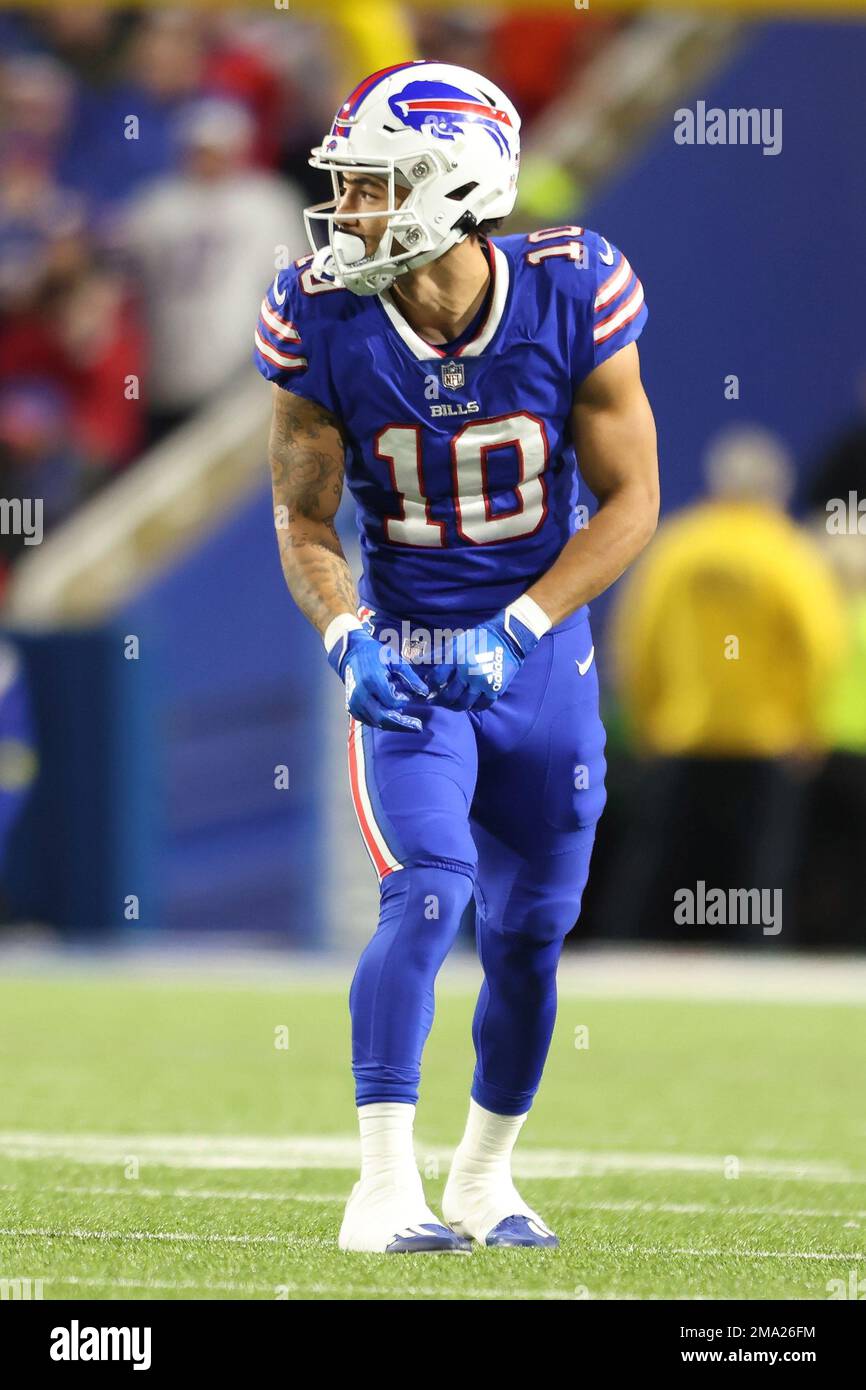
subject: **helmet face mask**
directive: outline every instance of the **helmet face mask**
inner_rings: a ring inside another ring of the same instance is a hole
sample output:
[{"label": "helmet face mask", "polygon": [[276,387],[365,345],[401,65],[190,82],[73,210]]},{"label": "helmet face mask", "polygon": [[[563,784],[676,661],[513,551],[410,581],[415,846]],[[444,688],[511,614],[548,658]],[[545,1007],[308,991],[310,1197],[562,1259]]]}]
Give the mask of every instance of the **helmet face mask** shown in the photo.
[{"label": "helmet face mask", "polygon": [[[450,65],[423,62],[403,65],[367,79],[338,111],[329,137],[311,152],[310,164],[331,174],[334,198],[304,210],[307,235],[314,253],[313,272],[362,296],[384,291],[398,276],[436,259],[461,240],[485,217],[505,217],[514,205],[519,159],[519,116],[505,94],[477,74]],[[386,207],[370,212],[338,213],[341,175],[348,173],[381,179],[387,187]],[[354,224],[385,220],[385,230],[371,252],[357,230],[348,233],[337,225],[342,219]],[[399,205],[396,197],[399,186],[408,190]]]},{"label": "helmet face mask", "polygon": [[[418,257],[435,248],[432,239],[413,214],[413,189],[409,189],[402,203],[397,203],[397,186],[409,182],[394,161],[363,163],[352,160],[319,160],[312,156],[309,164],[330,171],[334,192],[331,199],[303,210],[308,239],[315,253],[314,270],[318,273],[316,260],[327,278],[338,279],[346,287],[361,295],[376,293],[387,287],[397,275],[407,273],[409,261],[420,264]],[[337,212],[341,197],[340,176],[345,173],[371,176],[387,184],[386,206],[372,211],[354,211],[350,214]],[[356,223],[387,223],[377,245],[369,254],[361,234],[340,229],[338,223],[346,220]],[[436,177],[433,167],[421,180]]]}]

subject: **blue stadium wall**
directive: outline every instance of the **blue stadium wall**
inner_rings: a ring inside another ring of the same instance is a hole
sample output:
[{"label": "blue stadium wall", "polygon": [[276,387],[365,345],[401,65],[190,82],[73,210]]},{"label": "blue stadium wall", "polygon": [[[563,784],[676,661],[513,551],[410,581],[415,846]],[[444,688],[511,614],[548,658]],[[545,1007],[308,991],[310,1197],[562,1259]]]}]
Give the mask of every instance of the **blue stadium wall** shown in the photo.
[{"label": "blue stadium wall", "polygon": [[[748,30],[728,64],[693,91],[671,102],[671,114],[614,182],[580,212],[580,219],[622,247],[644,283],[650,317],[640,343],[644,376],[659,428],[664,510],[676,509],[702,492],[701,460],[707,442],[725,427],[756,421],[775,431],[793,452],[802,481],[827,441],[864,408],[866,281],[861,262],[866,212],[864,83],[866,79],[866,24],[798,22],[762,25]],[[674,109],[693,106],[699,98],[715,108],[782,108],[783,150],[766,157],[758,146],[681,146],[674,144]],[[740,400],[725,400],[724,380],[730,373],[739,377]]]},{"label": "blue stadium wall", "polygon": [[[796,23],[760,24],[745,31],[729,61],[694,89],[672,100],[670,115],[611,183],[579,211],[578,218],[622,248],[644,283],[650,316],[640,342],[643,375],[658,425],[663,516],[704,493],[702,458],[711,439],[731,425],[757,423],[777,433],[790,450],[797,468],[799,498],[823,448],[863,410],[866,393],[866,280],[860,262],[866,216],[864,77],[866,70],[866,23]],[[674,111],[701,99],[711,108],[782,108],[783,148],[777,156],[764,156],[759,146],[681,146],[674,143]],[[603,633],[613,590],[591,605],[596,631]],[[725,379],[733,373],[739,380],[739,400],[725,399]],[[599,669],[606,675],[605,645],[602,641]]]},{"label": "blue stadium wall", "polygon": [[[321,899],[324,831],[323,681],[333,680],[316,635],[286,596],[276,550],[269,490],[260,493],[102,626],[85,632],[17,636],[27,663],[41,745],[41,770],[34,796],[13,840],[9,891],[16,914],[86,934],[126,928],[275,934],[298,945],[323,945]],[[287,769],[288,788],[275,786],[282,765]],[[127,659],[131,637],[138,640],[138,659]]]}]

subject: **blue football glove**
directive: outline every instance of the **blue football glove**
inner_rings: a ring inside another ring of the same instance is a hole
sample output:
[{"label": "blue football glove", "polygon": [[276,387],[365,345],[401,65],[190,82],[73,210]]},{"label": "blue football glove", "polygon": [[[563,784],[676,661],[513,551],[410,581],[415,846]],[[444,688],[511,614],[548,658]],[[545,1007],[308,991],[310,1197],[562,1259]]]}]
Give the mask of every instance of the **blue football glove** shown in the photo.
[{"label": "blue football glove", "polygon": [[362,629],[353,629],[336,640],[328,650],[328,661],[343,681],[346,689],[346,708],[352,716],[365,724],[386,730],[421,732],[421,719],[400,712],[400,705],[406,703],[412,694],[429,699],[429,689],[414,670],[391,649]]},{"label": "blue football glove", "polygon": [[546,616],[537,604],[523,596],[491,619],[466,632],[463,642],[454,659],[434,666],[424,675],[434,703],[458,710],[488,708],[504,693],[550,624]]}]

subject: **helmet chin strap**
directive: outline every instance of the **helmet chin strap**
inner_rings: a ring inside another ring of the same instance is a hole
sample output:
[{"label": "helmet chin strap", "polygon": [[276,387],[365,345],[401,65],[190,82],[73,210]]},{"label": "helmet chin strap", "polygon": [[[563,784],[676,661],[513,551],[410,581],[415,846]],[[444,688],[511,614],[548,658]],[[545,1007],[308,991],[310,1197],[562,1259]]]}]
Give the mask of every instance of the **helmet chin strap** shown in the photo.
[{"label": "helmet chin strap", "polygon": [[[399,275],[405,273],[404,267],[370,265],[363,269],[363,263],[368,257],[366,243],[359,234],[347,232],[335,227],[331,233],[331,243],[317,252],[311,268],[316,276],[338,282],[344,287],[361,296],[373,295],[387,289]],[[343,270],[338,270],[335,252],[339,258]],[[353,266],[358,266],[357,272],[353,274]]]},{"label": "helmet chin strap", "polygon": [[[402,273],[399,268],[370,266],[365,269],[361,268],[368,255],[365,241],[359,234],[347,232],[335,227],[331,234],[331,245],[320,251],[314,260],[313,272],[339,281],[354,293],[362,296],[376,294],[389,287],[398,274]],[[337,271],[335,252],[344,270]],[[357,274],[352,273],[353,266],[358,266]]]},{"label": "helmet chin strap", "polygon": [[[317,277],[338,282],[357,295],[364,296],[380,293],[389,288],[395,279],[413,269],[422,267],[437,259],[454,245],[465,239],[469,228],[459,227],[459,219],[452,227],[444,242],[398,265],[362,267],[368,256],[365,240],[359,234],[333,227],[330,244],[316,252],[311,269]],[[343,269],[337,270],[336,252]],[[357,266],[357,273],[352,271]]]}]

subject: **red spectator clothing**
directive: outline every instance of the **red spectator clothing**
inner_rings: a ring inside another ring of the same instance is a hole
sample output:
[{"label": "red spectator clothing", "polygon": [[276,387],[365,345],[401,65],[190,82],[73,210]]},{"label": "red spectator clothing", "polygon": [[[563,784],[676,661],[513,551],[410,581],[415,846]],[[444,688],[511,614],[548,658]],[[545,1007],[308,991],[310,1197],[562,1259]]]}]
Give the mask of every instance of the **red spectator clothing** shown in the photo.
[{"label": "red spectator clothing", "polygon": [[[145,357],[144,333],[137,310],[129,300],[123,302],[94,353],[78,355],[64,345],[62,332],[58,334],[56,317],[50,325],[46,315],[35,311],[8,317],[0,335],[0,383],[16,379],[45,379],[68,392],[73,446],[90,463],[112,470],[127,464],[142,447],[144,436],[144,407],[141,399]],[[136,377],[138,397],[127,398],[128,378]]]},{"label": "red spectator clothing", "polygon": [[143,446],[145,431],[144,404],[142,400],[146,353],[144,329],[137,311],[130,300],[126,300],[119,310],[110,335],[94,358],[82,366],[69,361],[67,375],[73,398],[73,426],[76,446],[86,459],[113,471],[129,462]]},{"label": "red spectator clothing", "polygon": [[44,377],[54,379],[57,366],[57,354],[55,342],[40,314],[35,311],[6,315],[0,333],[0,383],[16,378],[35,378]]},{"label": "red spectator clothing", "polygon": [[291,115],[291,93],[287,94],[286,85],[272,69],[251,49],[237,46],[218,49],[210,54],[205,65],[203,87],[213,94],[237,101],[246,107],[256,124],[251,161],[254,166],[272,169],[278,166],[283,134]]},{"label": "red spectator clothing", "polygon": [[595,17],[585,11],[562,12],[553,10],[548,13],[534,11],[525,15],[515,13],[503,16],[496,24],[490,37],[490,57],[491,71],[517,107],[524,122],[528,122],[562,92],[595,50],[617,27],[618,21]]}]

